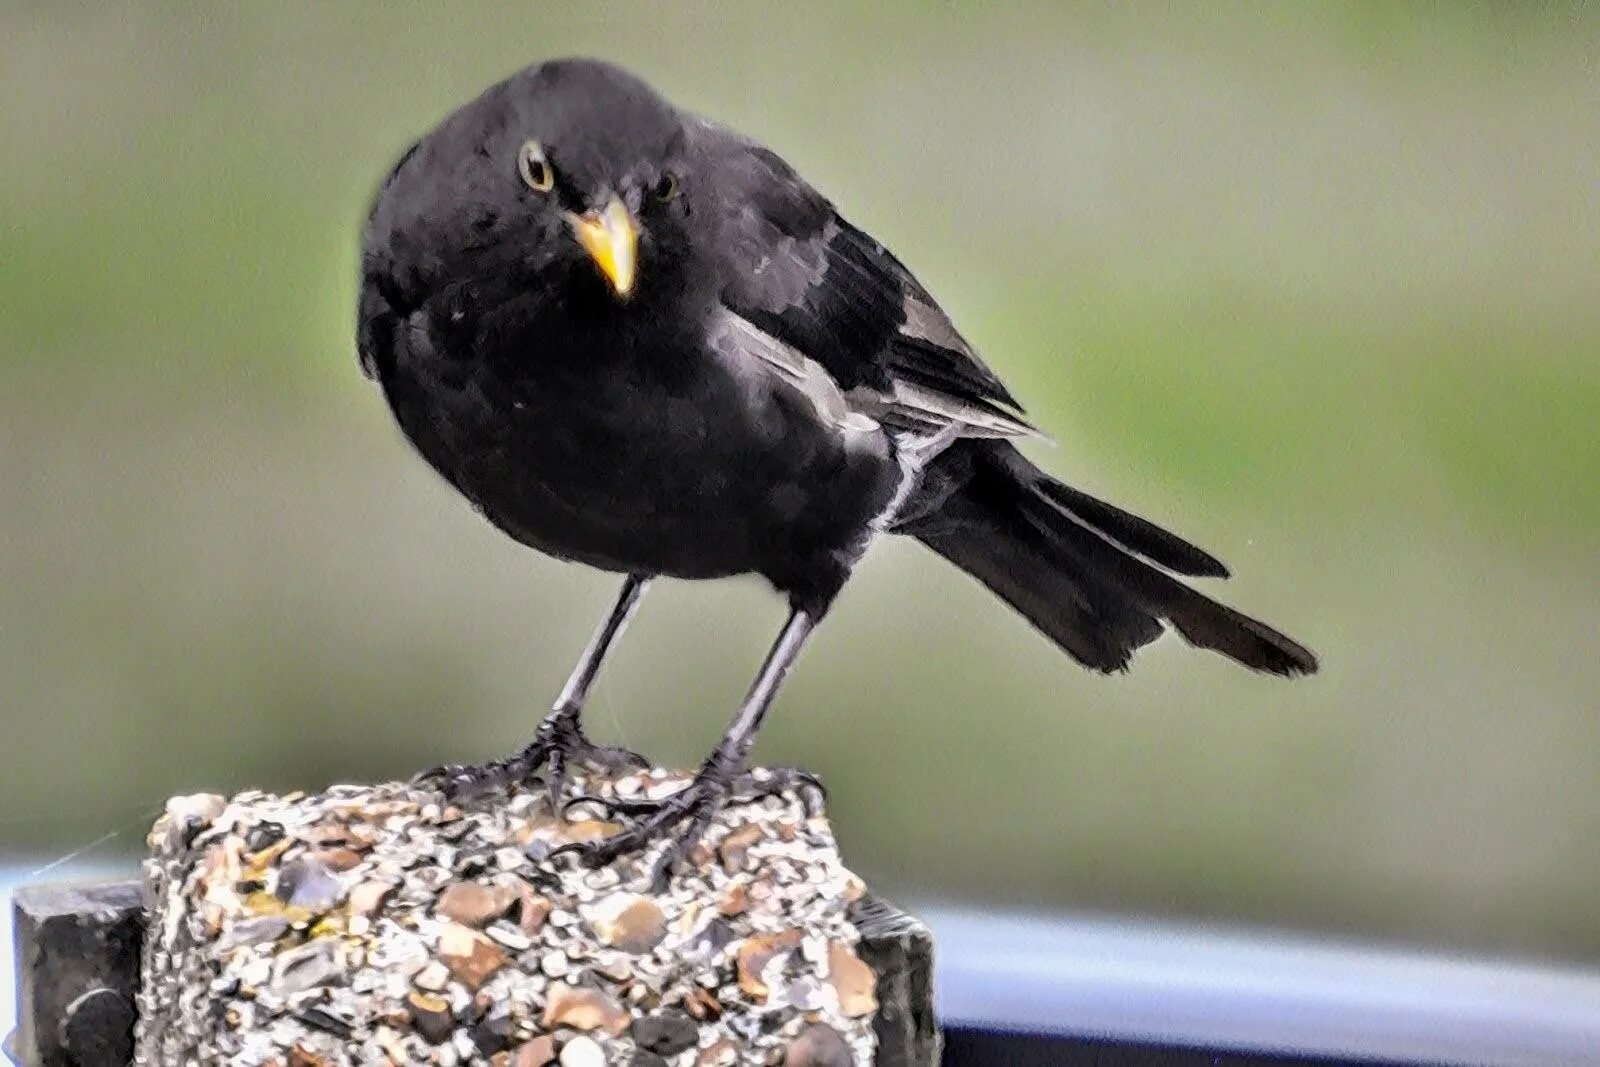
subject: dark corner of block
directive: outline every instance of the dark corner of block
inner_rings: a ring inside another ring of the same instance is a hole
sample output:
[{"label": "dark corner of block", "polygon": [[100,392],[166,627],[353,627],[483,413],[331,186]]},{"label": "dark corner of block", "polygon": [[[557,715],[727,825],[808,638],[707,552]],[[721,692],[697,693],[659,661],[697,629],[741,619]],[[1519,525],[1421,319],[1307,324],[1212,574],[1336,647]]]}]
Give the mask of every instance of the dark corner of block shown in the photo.
[{"label": "dark corner of block", "polygon": [[871,893],[851,906],[850,918],[861,937],[857,952],[877,976],[878,1011],[875,1022],[879,1067],[918,1067],[940,1063],[941,1037],[933,1004],[933,939],[928,927],[915,917]]},{"label": "dark corner of block", "polygon": [[36,885],[19,888],[13,898],[17,1030],[6,1039],[5,1050],[12,1061],[25,1067],[107,1067],[132,1062],[136,995],[144,930],[142,887],[135,881],[84,884]]}]

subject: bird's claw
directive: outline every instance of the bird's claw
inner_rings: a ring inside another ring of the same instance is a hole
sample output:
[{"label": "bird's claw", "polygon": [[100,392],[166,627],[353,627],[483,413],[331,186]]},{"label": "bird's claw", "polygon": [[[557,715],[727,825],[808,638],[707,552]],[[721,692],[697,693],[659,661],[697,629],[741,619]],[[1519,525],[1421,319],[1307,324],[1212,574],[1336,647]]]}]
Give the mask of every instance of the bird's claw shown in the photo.
[{"label": "bird's claw", "polygon": [[[568,809],[582,805],[599,808],[609,816],[637,817],[638,821],[622,831],[602,840],[567,844],[552,851],[549,855],[576,854],[590,867],[603,867],[630,853],[643,851],[667,836],[670,842],[653,865],[651,880],[653,891],[664,891],[673,871],[701,840],[714,817],[727,803],[748,803],[770,795],[798,795],[808,818],[822,813],[827,790],[815,774],[792,768],[761,769],[742,773],[725,782],[705,769],[685,787],[662,798],[604,796],[586,793],[567,798],[560,809],[564,817]],[[688,825],[674,834],[673,830],[686,821]]]},{"label": "bird's claw", "polygon": [[[589,867],[606,866],[627,855],[643,851],[665,837],[669,843],[654,863],[650,881],[654,892],[664,891],[671,875],[681,861],[704,835],[712,819],[728,799],[729,787],[715,776],[702,773],[683,789],[657,801],[630,801],[626,806],[642,817],[627,828],[605,839],[580,844],[572,847]],[[674,831],[682,823],[688,823],[682,830]]]},{"label": "bird's claw", "polygon": [[[799,798],[808,817],[816,817],[826,809],[827,791],[819,777],[811,772],[789,767],[760,768],[742,773],[732,778],[725,790],[730,803],[747,804],[766,797],[791,794]],[[608,816],[647,816],[658,812],[680,795],[681,791],[661,798],[609,796],[592,793],[582,793],[567,798],[559,808],[564,817],[572,807],[589,806],[599,809]]]},{"label": "bird's claw", "polygon": [[487,761],[479,764],[441,764],[417,773],[409,781],[416,788],[437,792],[452,800],[461,800],[507,786],[523,779],[533,768],[524,771],[519,762],[522,754],[517,756]]},{"label": "bird's claw", "polygon": [[658,810],[665,801],[640,797],[609,796],[592,793],[578,793],[565,798],[557,810],[563,819],[569,819],[574,808],[583,807],[594,807],[608,817],[648,815]]},{"label": "bird's claw", "polygon": [[561,796],[569,770],[575,764],[583,764],[612,775],[649,766],[649,760],[622,747],[592,743],[582,732],[574,715],[560,708],[541,723],[532,742],[512,756],[471,765],[445,764],[420,773],[411,780],[419,787],[436,790],[451,800],[466,800],[500,789],[528,783],[541,769],[552,810],[564,810]]},{"label": "bird's claw", "polygon": [[732,788],[735,802],[745,803],[766,797],[791,794],[799,798],[808,818],[820,816],[825,810],[828,796],[826,787],[815,773],[792,767],[759,768],[743,773],[734,780]]}]

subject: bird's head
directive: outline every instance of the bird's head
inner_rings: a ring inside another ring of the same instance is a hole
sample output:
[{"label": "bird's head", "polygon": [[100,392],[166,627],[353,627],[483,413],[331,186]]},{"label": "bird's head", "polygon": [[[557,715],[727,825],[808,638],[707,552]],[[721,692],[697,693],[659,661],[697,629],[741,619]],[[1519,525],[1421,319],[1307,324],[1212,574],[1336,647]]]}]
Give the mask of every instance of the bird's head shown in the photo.
[{"label": "bird's head", "polygon": [[534,66],[497,85],[444,120],[403,157],[379,193],[369,221],[364,250],[364,270],[381,271],[413,307],[451,285],[471,284],[489,300],[534,287],[560,286],[621,305],[638,297],[642,290],[682,284],[673,277],[688,246],[685,222],[688,210],[682,162],[685,123],[681,115],[640,79],[612,65],[590,60],[558,60]]}]

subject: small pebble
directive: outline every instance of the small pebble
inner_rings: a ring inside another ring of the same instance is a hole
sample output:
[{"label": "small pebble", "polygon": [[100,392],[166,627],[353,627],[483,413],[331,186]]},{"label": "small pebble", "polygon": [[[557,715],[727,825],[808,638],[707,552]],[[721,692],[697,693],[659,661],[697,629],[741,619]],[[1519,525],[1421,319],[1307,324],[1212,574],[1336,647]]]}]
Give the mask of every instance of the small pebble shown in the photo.
[{"label": "small pebble", "polygon": [[579,1035],[570,1040],[561,1050],[559,1061],[562,1067],[605,1067],[606,1063],[603,1049],[597,1042],[586,1036]]},{"label": "small pebble", "polygon": [[304,857],[285,864],[279,872],[276,895],[287,905],[316,913],[328,911],[340,902],[344,894],[343,883],[323,864],[314,858]]},{"label": "small pebble", "polygon": [[830,981],[837,993],[841,1011],[848,1017],[861,1017],[876,1011],[878,1004],[875,994],[876,976],[848,945],[835,942],[828,947]]},{"label": "small pebble", "polygon": [[540,1025],[546,1029],[564,1027],[584,1031],[603,1030],[615,1036],[628,1028],[630,1017],[628,1011],[610,995],[598,989],[559,984],[550,989]]},{"label": "small pebble", "polygon": [[549,1035],[541,1035],[519,1045],[510,1055],[507,1067],[544,1067],[556,1059],[555,1039]]},{"label": "small pebble", "polygon": [[505,914],[516,899],[510,891],[501,887],[490,887],[474,882],[456,882],[446,887],[440,895],[435,905],[436,912],[449,919],[468,926],[481,927]]},{"label": "small pebble", "polygon": [[591,911],[590,924],[602,943],[629,953],[642,953],[651,950],[665,937],[667,930],[665,916],[660,906],[648,897],[635,894],[617,894],[596,905]]},{"label": "small pebble", "polygon": [[492,1056],[509,1048],[516,1028],[516,1023],[509,1013],[504,1011],[491,1014],[474,1024],[469,1033],[473,1046],[483,1055]]},{"label": "small pebble", "polygon": [[490,976],[502,968],[507,961],[504,952],[480,932],[457,923],[445,923],[439,938],[439,958],[468,989],[475,990]]},{"label": "small pebble", "polygon": [[454,1024],[449,1002],[441,996],[414,990],[406,999],[406,1005],[414,1029],[431,1044],[438,1044],[446,1040],[452,1032]]},{"label": "small pebble", "polygon": [[343,962],[339,957],[340,946],[332,939],[318,939],[279,954],[272,966],[272,982],[283,993],[299,992],[315,987],[333,984],[346,978]]},{"label": "small pebble", "polygon": [[206,826],[216,820],[227,807],[226,798],[216,794],[200,793],[196,794],[175,796],[168,800],[165,807],[166,816],[173,823],[186,828]]},{"label": "small pebble", "polygon": [[435,992],[442,991],[448,984],[451,974],[445,964],[439,961],[432,961],[413,977],[413,982],[419,989]]},{"label": "small pebble", "polygon": [[530,937],[526,935],[516,928],[497,923],[486,928],[484,932],[487,936],[501,945],[514,951],[522,951],[528,949],[533,943]]},{"label": "small pebble", "polygon": [[259,916],[237,920],[227,927],[218,941],[218,949],[223,952],[276,940],[289,930],[288,920],[278,916]]},{"label": "small pebble", "polygon": [[785,1053],[784,1067],[853,1067],[854,1061],[849,1046],[839,1032],[823,1023],[808,1025],[789,1046]]},{"label": "small pebble", "polygon": [[642,1048],[664,1055],[672,1055],[694,1046],[698,1043],[699,1027],[688,1016],[678,1012],[668,1012],[636,1019],[632,1023],[630,1033],[636,1043]]},{"label": "small pebble", "polygon": [[523,933],[531,937],[538,937],[552,911],[552,906],[549,900],[536,894],[524,886],[521,892],[518,919],[519,926]]},{"label": "small pebble", "polygon": [[374,881],[361,882],[352,888],[347,898],[347,909],[352,915],[370,918],[378,912],[386,898],[395,891],[396,883],[388,881]]}]

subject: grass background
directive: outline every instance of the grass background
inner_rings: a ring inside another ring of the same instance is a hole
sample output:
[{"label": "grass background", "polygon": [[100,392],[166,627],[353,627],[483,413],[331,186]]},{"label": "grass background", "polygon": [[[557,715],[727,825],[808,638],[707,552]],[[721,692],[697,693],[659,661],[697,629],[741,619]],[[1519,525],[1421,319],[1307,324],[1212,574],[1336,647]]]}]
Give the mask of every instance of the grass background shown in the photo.
[{"label": "grass background", "polygon": [[[865,875],[892,894],[1198,916],[1591,961],[1600,956],[1600,656],[1600,19],[1592,5],[1167,5],[585,6],[580,14],[487,5],[314,4],[66,6],[19,3],[0,12],[0,550],[0,856],[48,858],[122,827],[102,851],[135,850],[148,813],[170,792],[385,776],[510,749],[532,729],[611,593],[612,579],[535,557],[491,530],[411,455],[354,362],[355,253],[365,201],[397,151],[459,102],[533,58],[599,54],[637,68],[677,100],[760,135],[912,265],[1062,446],[1037,456],[1059,475],[1194,536],[1236,569],[1224,595],[1303,638],[1324,655],[1325,673],[1294,685],[1251,676],[1167,639],[1111,680],[1080,672],[974,585],[913,545],[880,545],[809,652],[763,736],[759,757],[821,771],[846,850]],[[588,718],[596,732],[688,765],[714,741],[782,617],[779,603],[754,580],[658,588],[598,690]]]}]

